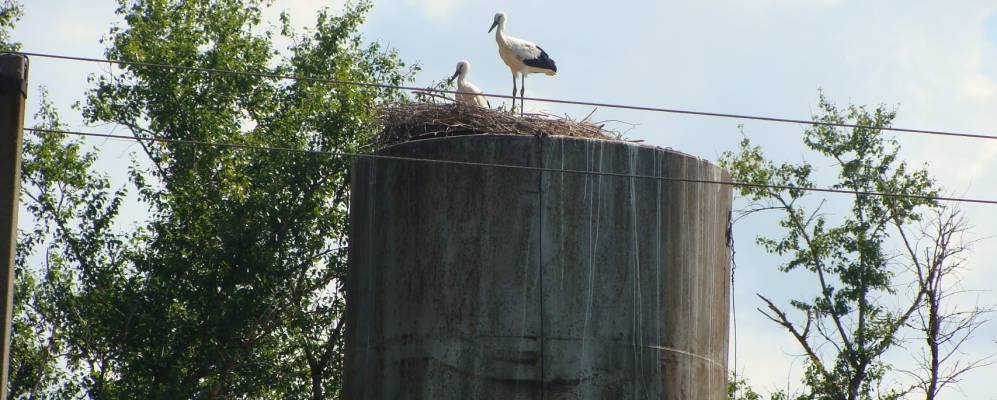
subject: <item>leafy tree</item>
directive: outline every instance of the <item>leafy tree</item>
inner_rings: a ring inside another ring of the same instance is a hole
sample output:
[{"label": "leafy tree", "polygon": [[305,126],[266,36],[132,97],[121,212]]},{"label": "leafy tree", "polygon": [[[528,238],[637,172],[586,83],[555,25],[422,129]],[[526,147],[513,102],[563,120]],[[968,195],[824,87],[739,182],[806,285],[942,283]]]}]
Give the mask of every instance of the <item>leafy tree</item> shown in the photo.
[{"label": "leafy tree", "polygon": [[20,43],[12,42],[10,36],[10,32],[23,15],[23,10],[21,4],[14,0],[3,0],[0,3],[0,51],[16,51],[20,49]]},{"label": "leafy tree", "polygon": [[[300,152],[268,151],[147,140],[153,137],[330,152],[361,152],[378,129],[376,114],[380,105],[399,99],[402,94],[391,90],[303,81],[283,82],[248,75],[208,73],[127,65],[110,75],[95,76],[82,111],[87,122],[122,125],[140,140],[142,155],[128,167],[129,184],[115,189],[107,177],[94,171],[95,156],[60,135],[47,135],[26,145],[25,179],[33,194],[25,199],[37,221],[36,229],[24,236],[26,246],[46,245],[42,279],[23,281],[51,306],[37,310],[32,339],[46,372],[26,372],[38,390],[17,393],[46,393],[45,397],[109,399],[253,398],[322,399],[338,397],[342,370],[343,322],[342,275],[344,271],[350,158]],[[186,66],[402,84],[416,71],[404,65],[392,51],[363,41],[357,31],[371,5],[365,2],[346,7],[340,14],[322,10],[314,28],[295,33],[286,14],[276,29],[262,22],[262,0],[119,0],[118,14],[125,20],[107,35],[108,58]],[[127,222],[118,215],[130,192],[149,208],[147,220]],[[277,34],[290,37],[294,45],[279,53],[272,43]],[[58,124],[52,112],[49,125]]]},{"label": "leafy tree", "polygon": [[[754,390],[746,379],[742,378],[735,374],[731,374],[728,380],[727,391],[727,396],[728,400],[763,400],[766,398]],[[782,391],[777,391],[769,396],[768,400],[787,400],[786,394]]]},{"label": "leafy tree", "polygon": [[[880,390],[881,383],[890,366],[881,360],[882,355],[899,341],[898,333],[920,307],[924,291],[916,287],[916,295],[904,307],[892,308],[900,299],[894,289],[892,265],[903,260],[892,255],[887,244],[891,238],[910,238],[909,224],[920,220],[922,211],[937,204],[923,196],[931,197],[938,192],[925,170],[911,167],[897,157],[898,144],[878,129],[889,125],[896,113],[881,106],[871,110],[857,105],[839,109],[820,94],[817,121],[868,126],[847,129],[817,124],[804,131],[804,143],[811,149],[835,162],[838,174],[832,188],[864,192],[899,193],[916,197],[899,197],[858,194],[850,202],[847,215],[834,220],[822,210],[823,202],[814,206],[805,200],[807,192],[793,188],[814,186],[815,169],[808,162],[776,164],[766,159],[760,149],[745,138],[737,152],[726,152],[720,162],[731,171],[735,181],[782,185],[790,188],[741,187],[739,192],[757,205],[747,212],[775,210],[781,213],[784,236],[772,238],[760,237],[757,241],[770,252],[788,257],[789,261],[780,267],[784,271],[805,270],[818,288],[814,297],[792,300],[789,304],[795,315],[760,294],[766,306],[763,314],[786,329],[797,341],[806,356],[804,383],[808,391],[798,398],[835,400],[888,399],[899,397],[905,390]],[[907,254],[906,264],[912,271],[926,267],[912,254]]]},{"label": "leafy tree", "polygon": [[[55,396],[72,390],[72,381],[56,364],[63,343],[58,332],[58,328],[53,322],[56,311],[52,300],[55,287],[51,284],[62,278],[57,259],[46,258],[42,268],[31,268],[29,258],[35,249],[45,244],[49,226],[39,224],[29,229],[18,233],[15,263],[15,290],[12,311],[12,331],[7,389],[9,398],[34,398]],[[53,181],[65,178],[70,174],[57,173],[50,176],[52,180],[45,182],[38,182],[40,169],[53,171],[62,155],[73,157],[79,154],[78,143],[60,144],[61,139],[53,137],[40,139],[26,137],[23,144],[22,177],[22,198],[40,194],[39,185],[55,185]],[[17,1],[5,0],[0,5],[0,51],[20,51],[20,44],[11,41],[10,32],[22,15],[22,6]],[[34,116],[39,128],[57,128],[60,123],[43,87],[39,92],[42,107]],[[40,210],[29,203],[27,209],[33,214]]]},{"label": "leafy tree", "polygon": [[[96,154],[83,152],[80,140],[70,141],[62,133],[40,136],[29,135],[24,138],[22,152],[21,199],[35,224],[28,229],[19,231],[17,247],[15,289],[12,326],[13,330],[8,390],[8,398],[33,398],[62,397],[78,391],[78,380],[58,365],[66,344],[59,316],[61,309],[57,300],[70,278],[65,261],[57,250],[59,245],[51,241],[54,231],[66,228],[56,224],[51,215],[58,215],[60,220],[69,223],[83,223],[76,218],[86,198],[81,194],[88,184],[105,185],[106,178],[86,175],[85,171],[95,160]],[[47,98],[47,92],[42,87],[39,91],[41,107],[33,117],[38,122],[34,127],[45,129],[63,129],[57,113]]]}]

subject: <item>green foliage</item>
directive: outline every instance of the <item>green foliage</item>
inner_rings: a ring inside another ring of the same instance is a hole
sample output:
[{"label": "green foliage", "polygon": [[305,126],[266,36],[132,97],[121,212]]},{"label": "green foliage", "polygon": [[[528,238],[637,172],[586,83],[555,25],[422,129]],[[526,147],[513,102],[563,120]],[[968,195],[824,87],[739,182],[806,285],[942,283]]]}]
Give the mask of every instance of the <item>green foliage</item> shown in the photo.
[{"label": "green foliage", "polygon": [[[65,343],[55,317],[58,312],[56,299],[66,278],[59,256],[45,257],[43,266],[30,266],[29,256],[39,248],[50,246],[46,241],[51,231],[60,227],[41,222],[29,229],[18,232],[15,265],[15,290],[12,311],[12,332],[8,378],[8,398],[48,398],[67,397],[76,390],[73,379],[57,364]],[[23,144],[22,175],[22,196],[39,200],[27,203],[27,210],[35,217],[46,207],[50,209],[72,203],[57,195],[57,189],[73,183],[73,173],[62,169],[61,163],[70,159],[87,160],[90,156],[81,156],[78,142],[64,143],[64,137],[26,137]],[[0,5],[0,51],[18,51],[21,45],[10,41],[10,32],[22,15],[22,6],[14,0],[5,0]],[[59,118],[48,98],[46,91],[42,87],[39,93],[41,108],[34,116],[39,128],[60,128]],[[69,168],[76,167],[70,162]]]},{"label": "green foliage", "polygon": [[[85,171],[92,166],[96,154],[83,152],[80,141],[70,141],[60,133],[40,136],[29,135],[24,138],[22,153],[22,199],[35,224],[31,229],[19,231],[15,275],[15,296],[8,392],[10,398],[65,398],[78,391],[78,380],[58,365],[67,345],[60,315],[64,310],[62,301],[73,277],[62,252],[74,246],[80,250],[88,245],[73,241],[51,241],[53,237],[68,238],[67,232],[88,229],[99,236],[100,227],[112,217],[99,207],[99,191],[107,187],[106,178],[88,175]],[[40,108],[34,117],[38,124],[34,127],[45,129],[63,129],[58,116],[43,87],[39,92]],[[40,265],[32,265],[30,255],[38,253],[42,261]]]},{"label": "green foliage", "polygon": [[[752,388],[747,380],[743,378],[739,378],[736,374],[731,374],[728,380],[727,391],[727,396],[728,400],[765,400],[764,396],[758,393]],[[782,391],[778,391],[771,394],[768,398],[770,400],[787,400],[790,398]]]},{"label": "green foliage", "polygon": [[[45,368],[62,368],[35,385],[51,393],[98,399],[270,398],[279,399],[322,399],[339,397],[342,364],[345,258],[350,159],[345,157],[141,141],[142,156],[128,167],[129,188],[149,209],[147,221],[119,221],[118,212],[129,191],[112,188],[107,178],[93,171],[94,156],[59,135],[48,135],[26,145],[25,176],[36,194],[27,202],[40,227],[25,239],[28,246],[46,243],[51,274],[32,285],[51,288],[50,309],[41,314],[33,348],[48,346],[41,338],[53,338]],[[87,122],[122,125],[138,138],[167,138],[337,152],[360,152],[379,129],[375,114],[381,105],[401,98],[399,91],[302,81],[286,82],[245,75],[217,74],[130,66],[112,75],[95,76],[82,111]],[[416,69],[404,66],[393,51],[363,41],[357,32],[370,3],[353,4],[338,13],[322,10],[314,28],[296,34],[285,14],[277,34],[261,20],[263,0],[119,0],[118,12],[125,22],[107,35],[107,58],[189,66],[403,84]],[[274,35],[286,35],[295,44],[281,54],[273,46]]]},{"label": "green foliage", "polygon": [[[853,196],[847,215],[833,219],[821,210],[821,205],[808,208],[804,199],[808,193],[795,188],[815,186],[815,168],[807,162],[774,164],[745,137],[738,152],[725,152],[720,163],[731,171],[735,181],[786,186],[782,189],[753,186],[740,186],[739,193],[755,202],[756,210],[777,209],[784,215],[780,223],[786,235],[779,237],[758,237],[758,243],[772,253],[788,257],[789,261],[780,267],[784,271],[802,270],[809,273],[819,288],[814,297],[794,300],[789,303],[802,322],[794,322],[784,310],[764,297],[768,310],[762,312],[792,333],[807,355],[804,382],[809,392],[803,399],[889,399],[898,396],[893,392],[879,393],[878,386],[890,368],[880,360],[881,355],[898,340],[897,333],[915,308],[919,298],[910,307],[894,310],[893,272],[886,244],[891,234],[903,229],[905,225],[920,218],[920,209],[936,205],[931,200],[917,197],[896,197],[861,194]],[[881,106],[871,110],[857,105],[839,109],[821,94],[819,98],[820,115],[814,121],[867,126],[871,128],[842,128],[824,125],[812,126],[804,131],[804,143],[815,152],[834,161],[838,171],[833,188],[861,192],[897,193],[916,196],[934,196],[937,192],[925,170],[912,168],[897,158],[898,144],[878,129],[889,125],[896,113]],[[821,349],[835,348],[829,356]]]},{"label": "green foliage", "polygon": [[16,0],[3,0],[0,3],[0,51],[16,51],[20,50],[20,43],[12,42],[10,36],[10,32],[23,15],[22,7]]}]

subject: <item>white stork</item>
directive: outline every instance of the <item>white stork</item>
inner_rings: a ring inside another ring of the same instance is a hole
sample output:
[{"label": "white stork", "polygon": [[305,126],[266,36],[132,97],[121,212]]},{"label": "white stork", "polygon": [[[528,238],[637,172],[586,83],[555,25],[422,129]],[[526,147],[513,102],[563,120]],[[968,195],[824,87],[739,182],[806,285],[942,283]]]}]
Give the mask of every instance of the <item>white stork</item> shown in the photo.
[{"label": "white stork", "polygon": [[541,73],[552,76],[556,75],[557,69],[555,63],[544,50],[535,44],[525,40],[506,35],[505,31],[506,13],[499,12],[494,15],[494,20],[489,32],[496,28],[495,37],[498,47],[500,56],[504,62],[511,70],[513,77],[513,110],[515,105],[517,73],[521,77],[522,85],[520,89],[520,109],[522,114],[524,109],[523,100],[525,89],[525,76],[530,73]]},{"label": "white stork", "polygon": [[457,65],[456,70],[453,75],[448,81],[450,84],[456,77],[457,81],[457,88],[456,101],[459,103],[481,107],[490,108],[490,105],[487,100],[482,94],[483,92],[475,85],[466,79],[470,69],[470,63],[465,60],[460,60]]}]

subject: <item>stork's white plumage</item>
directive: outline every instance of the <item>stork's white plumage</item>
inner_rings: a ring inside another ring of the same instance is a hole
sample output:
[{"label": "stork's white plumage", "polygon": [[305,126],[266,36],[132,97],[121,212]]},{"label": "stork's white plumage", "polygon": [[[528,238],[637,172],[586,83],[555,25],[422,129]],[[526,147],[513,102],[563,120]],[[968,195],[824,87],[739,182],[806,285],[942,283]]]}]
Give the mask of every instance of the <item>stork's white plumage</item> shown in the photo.
[{"label": "stork's white plumage", "polygon": [[506,16],[505,12],[499,12],[494,15],[494,20],[489,32],[496,28],[495,37],[498,47],[500,56],[504,62],[511,70],[513,77],[513,109],[515,108],[516,86],[517,75],[521,77],[522,85],[520,89],[520,111],[523,112],[523,99],[525,91],[525,78],[528,73],[541,73],[552,76],[557,74],[557,68],[555,63],[544,50],[532,42],[506,35],[505,30]]},{"label": "stork's white plumage", "polygon": [[457,81],[457,90],[456,99],[458,103],[477,106],[481,107],[490,108],[490,105],[487,100],[482,94],[482,90],[466,79],[470,69],[470,63],[464,59],[458,62],[455,73],[449,80],[451,83],[456,77]]}]

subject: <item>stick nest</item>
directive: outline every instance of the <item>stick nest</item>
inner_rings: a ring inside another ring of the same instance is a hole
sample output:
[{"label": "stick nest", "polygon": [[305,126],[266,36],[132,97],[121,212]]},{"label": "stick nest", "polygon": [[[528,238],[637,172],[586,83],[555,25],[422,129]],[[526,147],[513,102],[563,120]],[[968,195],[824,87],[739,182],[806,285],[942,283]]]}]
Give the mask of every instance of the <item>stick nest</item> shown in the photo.
[{"label": "stick nest", "polygon": [[588,121],[589,117],[579,120],[547,114],[527,114],[522,116],[504,111],[454,103],[417,102],[399,103],[384,109],[379,117],[384,129],[376,139],[374,144],[377,149],[404,142],[432,138],[463,135],[490,134],[569,136],[606,140],[623,140],[622,134],[604,129],[604,125]]}]

